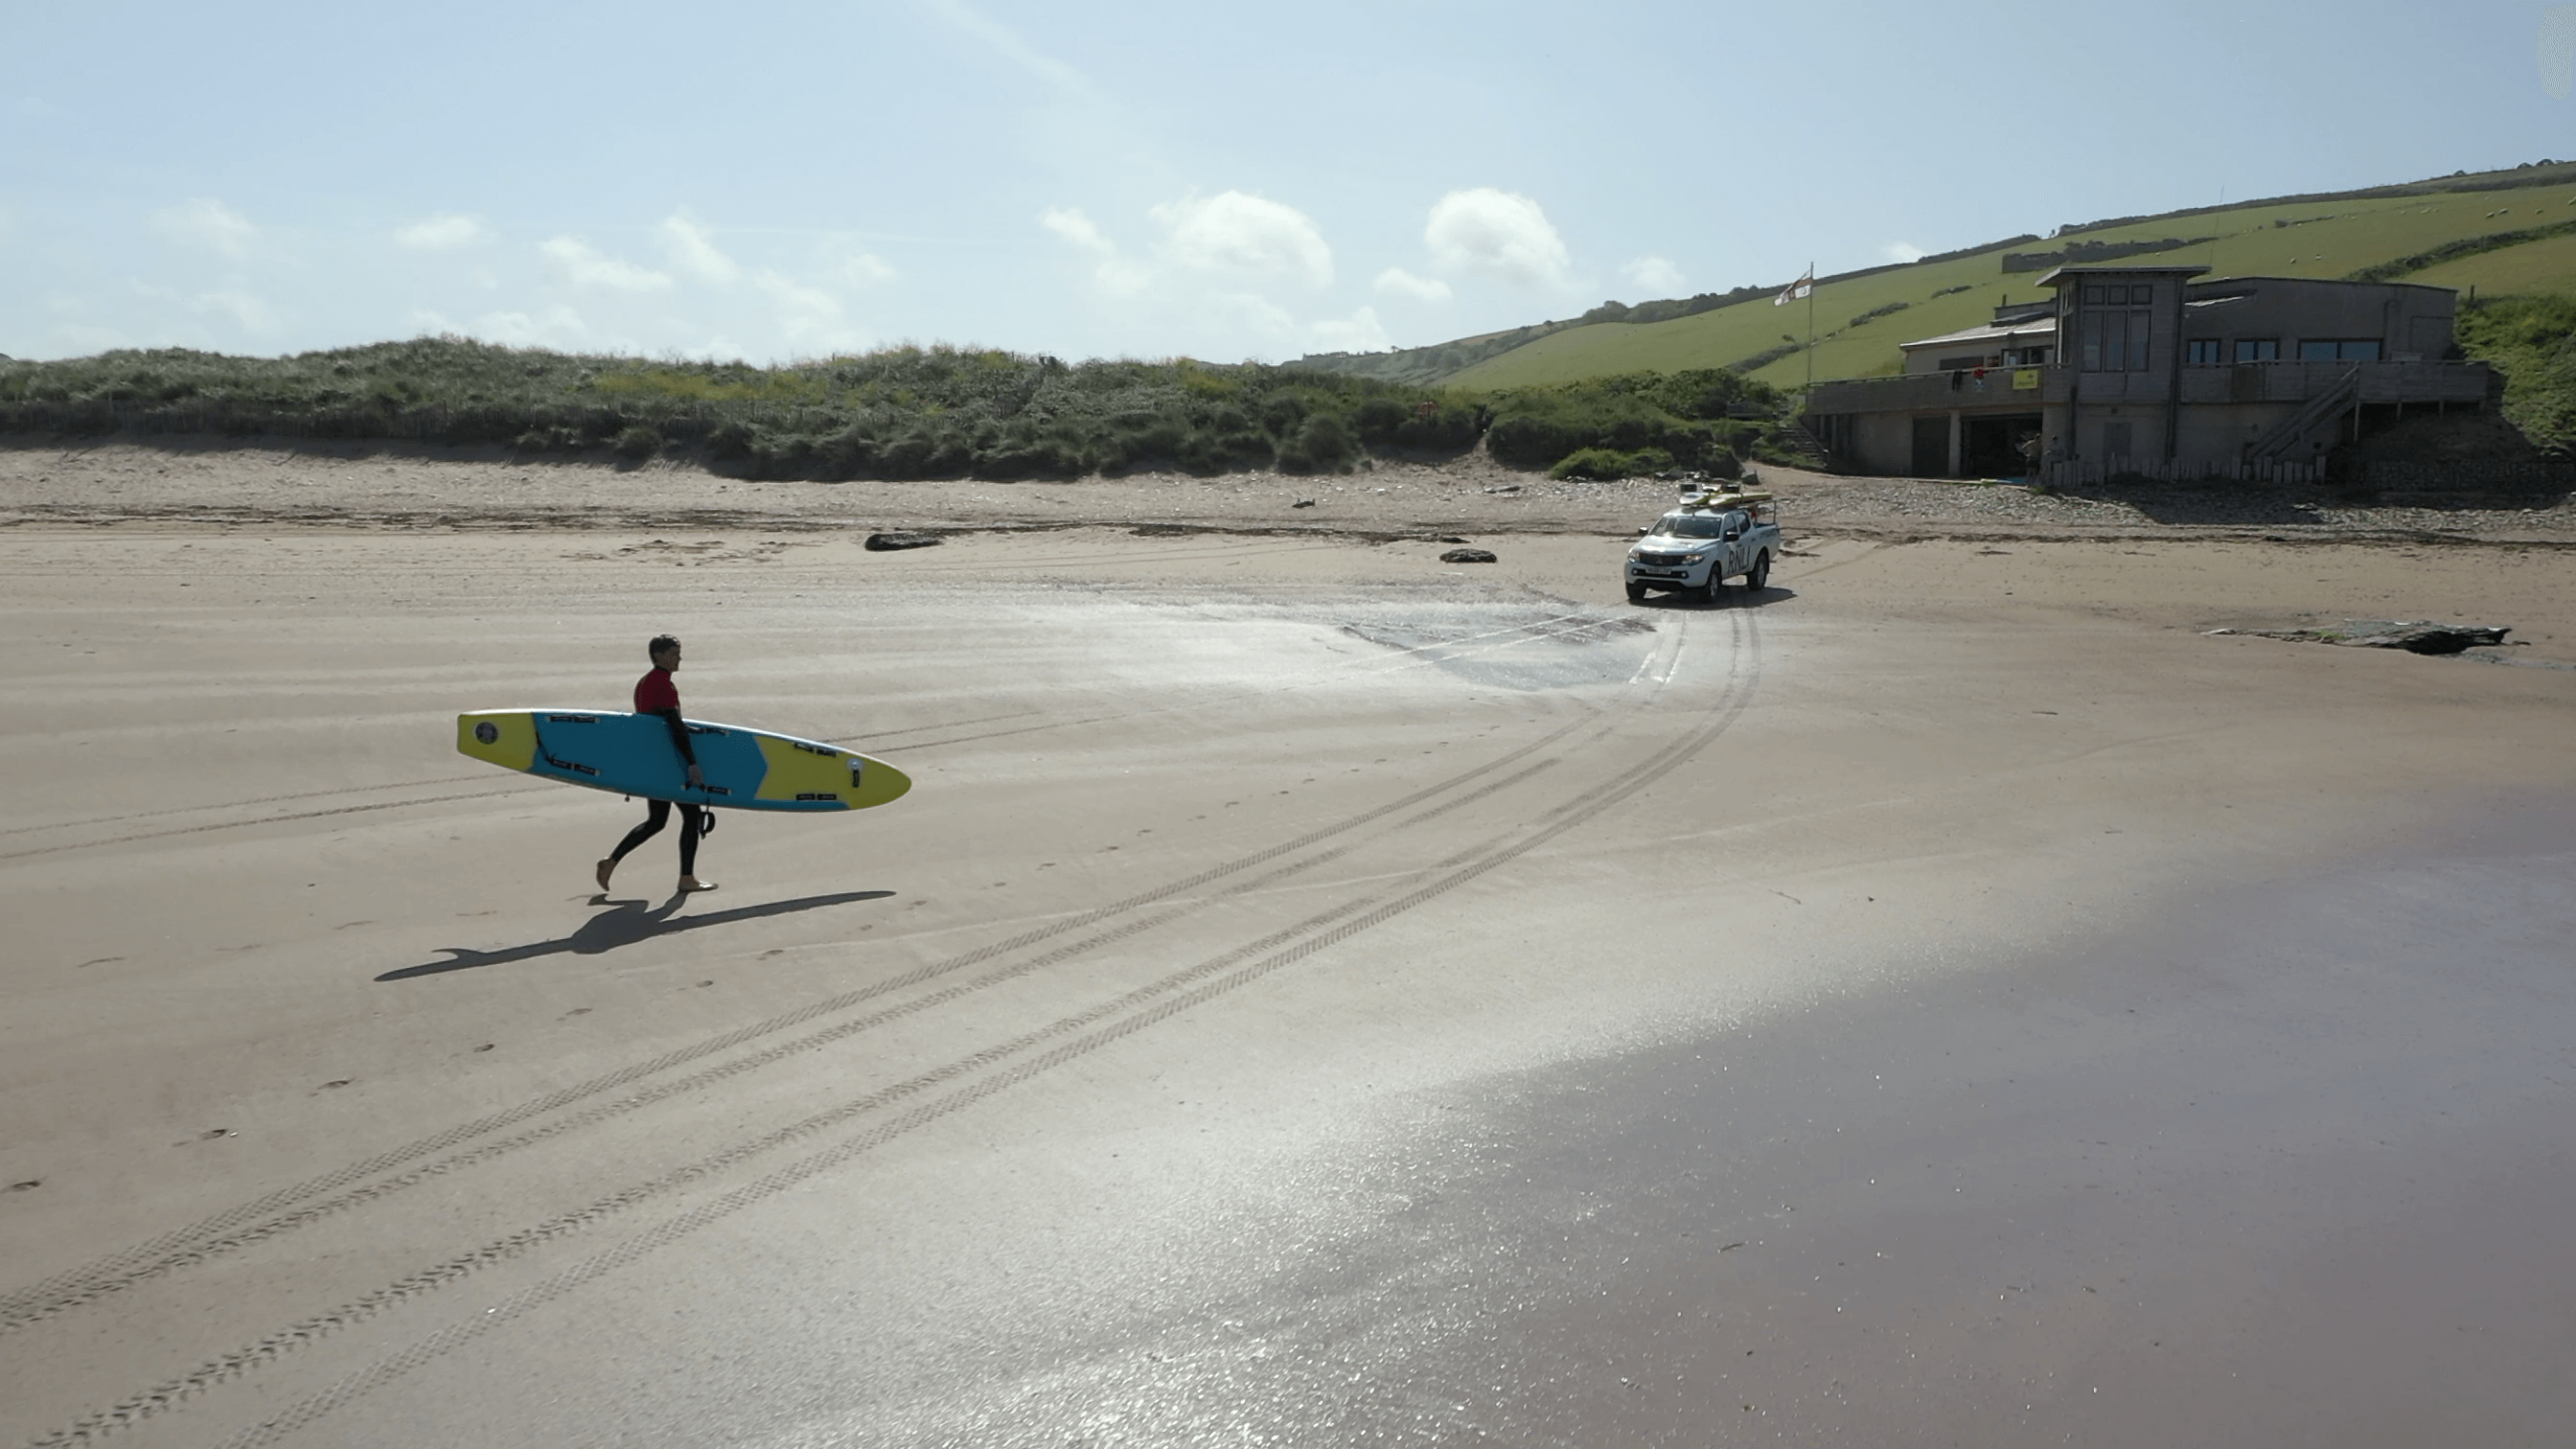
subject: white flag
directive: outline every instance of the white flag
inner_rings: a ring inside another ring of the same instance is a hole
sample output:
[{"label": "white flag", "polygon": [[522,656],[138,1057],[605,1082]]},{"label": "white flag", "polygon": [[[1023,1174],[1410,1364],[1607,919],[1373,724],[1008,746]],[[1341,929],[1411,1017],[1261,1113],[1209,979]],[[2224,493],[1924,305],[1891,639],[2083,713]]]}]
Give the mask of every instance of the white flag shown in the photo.
[{"label": "white flag", "polygon": [[1775,299],[1774,307],[1785,305],[1796,299],[1802,299],[1810,295],[1813,287],[1812,269],[1811,269]]}]

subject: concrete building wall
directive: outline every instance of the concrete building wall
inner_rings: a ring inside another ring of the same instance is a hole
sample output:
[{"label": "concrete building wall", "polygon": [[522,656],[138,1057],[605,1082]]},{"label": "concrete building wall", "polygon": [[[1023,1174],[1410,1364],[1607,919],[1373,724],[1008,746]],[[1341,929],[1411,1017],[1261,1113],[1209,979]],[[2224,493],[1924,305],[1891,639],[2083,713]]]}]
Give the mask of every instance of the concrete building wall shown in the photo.
[{"label": "concrete building wall", "polygon": [[2161,405],[2130,405],[2084,408],[2077,414],[2074,455],[2112,473],[2140,471],[2163,463],[2166,445],[2167,409]]},{"label": "concrete building wall", "polygon": [[[2185,406],[2179,419],[2176,465],[2187,474],[2206,472],[2225,473],[2237,465],[2246,445],[2288,419],[2300,409],[2296,401],[2206,406]],[[2302,456],[2308,451],[2304,444],[2295,451]]]},{"label": "concrete building wall", "polygon": [[1926,375],[1955,370],[1943,364],[1957,361],[1966,367],[2013,367],[2031,349],[2047,349],[2049,358],[2054,361],[2056,328],[2053,322],[2044,325],[2019,328],[2008,334],[1946,342],[1932,341],[1902,344],[1904,375]]},{"label": "concrete building wall", "polygon": [[2380,361],[2439,360],[2453,344],[2457,297],[2450,289],[2402,283],[2373,284],[2260,277],[2198,283],[2189,289],[2183,330],[2186,338],[2221,342],[2220,363],[2236,361],[2233,345],[2239,339],[2274,341],[2281,361],[2298,360],[2302,342],[2368,339],[2380,342]]},{"label": "concrete building wall", "polygon": [[1912,473],[1914,412],[1881,412],[1854,415],[1849,427],[1850,455],[1862,471],[1890,476],[1902,476]]},{"label": "concrete building wall", "polygon": [[[2262,278],[2193,283],[2198,267],[2062,269],[2045,280],[2058,295],[2057,334],[2068,343],[2054,364],[2035,369],[1990,368],[1984,376],[1919,367],[1919,345],[1901,376],[1821,383],[1807,396],[1807,413],[1844,468],[1873,473],[1939,476],[1996,469],[1998,425],[2018,433],[2036,416],[2052,478],[2091,481],[2128,471],[2161,477],[2305,477],[2350,428],[2356,410],[2394,406],[2484,407],[2495,379],[2484,364],[2436,360],[2451,346],[2456,300],[2446,288]],[[2190,363],[2191,340],[2276,336],[2280,361]],[[2341,352],[2332,360],[2298,360],[2301,342],[2375,340],[2378,358]],[[1963,442],[1973,428],[1978,459],[1970,465]],[[2298,437],[2282,429],[2313,410]]]}]

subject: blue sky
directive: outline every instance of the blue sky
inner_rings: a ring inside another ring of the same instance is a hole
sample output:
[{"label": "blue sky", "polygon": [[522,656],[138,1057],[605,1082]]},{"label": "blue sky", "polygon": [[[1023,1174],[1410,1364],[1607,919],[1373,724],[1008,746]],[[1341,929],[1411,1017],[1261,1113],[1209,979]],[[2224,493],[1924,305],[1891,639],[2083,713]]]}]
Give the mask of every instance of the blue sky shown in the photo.
[{"label": "blue sky", "polygon": [[2540,4],[1457,4],[1420,0],[1081,4],[946,0],[755,4],[139,4],[0,1],[0,353],[43,358],[166,344],[264,355],[442,332],[565,349],[777,361],[911,341],[990,345],[1065,356],[1260,358],[1435,342],[1626,301],[1769,283],[2116,215],[2576,157],[2576,6]]}]

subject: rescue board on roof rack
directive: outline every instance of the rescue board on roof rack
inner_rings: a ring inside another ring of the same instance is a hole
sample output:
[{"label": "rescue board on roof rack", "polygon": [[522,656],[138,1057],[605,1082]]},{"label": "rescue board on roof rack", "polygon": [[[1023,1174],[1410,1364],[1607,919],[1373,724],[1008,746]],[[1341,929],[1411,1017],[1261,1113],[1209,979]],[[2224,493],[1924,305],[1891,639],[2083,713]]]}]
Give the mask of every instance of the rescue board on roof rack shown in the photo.
[{"label": "rescue board on roof rack", "polygon": [[1679,500],[1683,506],[1697,508],[1720,508],[1773,502],[1774,495],[1766,491],[1745,491],[1736,483],[1704,484],[1687,482],[1680,485]]},{"label": "rescue board on roof rack", "polygon": [[685,719],[705,788],[691,788],[663,717],[622,712],[566,709],[519,709],[467,713],[457,716],[457,749],[464,755],[528,774],[624,795],[717,807],[796,812],[857,810],[890,802],[908,792],[912,781],[894,766],[835,745],[722,724]]}]

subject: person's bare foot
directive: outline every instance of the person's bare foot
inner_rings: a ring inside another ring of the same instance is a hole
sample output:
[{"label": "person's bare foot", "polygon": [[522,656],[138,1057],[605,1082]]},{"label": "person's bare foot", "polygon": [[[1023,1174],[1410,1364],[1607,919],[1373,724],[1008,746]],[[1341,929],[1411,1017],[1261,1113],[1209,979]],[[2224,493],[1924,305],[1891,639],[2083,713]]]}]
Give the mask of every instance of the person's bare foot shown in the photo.
[{"label": "person's bare foot", "polygon": [[679,893],[690,893],[712,891],[718,889],[718,884],[711,881],[702,881],[692,876],[685,876],[680,878],[678,885]]},{"label": "person's bare foot", "polygon": [[601,859],[596,866],[595,877],[599,888],[603,893],[610,889],[610,880],[616,864],[615,859]]}]

